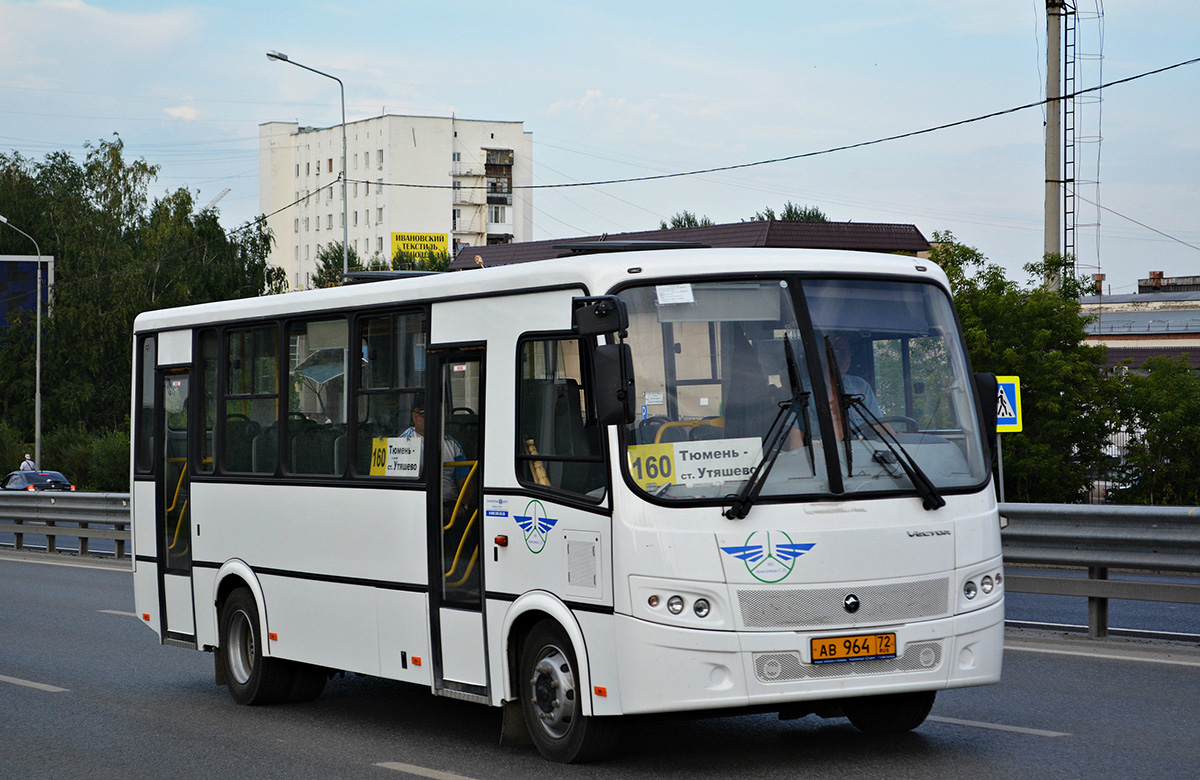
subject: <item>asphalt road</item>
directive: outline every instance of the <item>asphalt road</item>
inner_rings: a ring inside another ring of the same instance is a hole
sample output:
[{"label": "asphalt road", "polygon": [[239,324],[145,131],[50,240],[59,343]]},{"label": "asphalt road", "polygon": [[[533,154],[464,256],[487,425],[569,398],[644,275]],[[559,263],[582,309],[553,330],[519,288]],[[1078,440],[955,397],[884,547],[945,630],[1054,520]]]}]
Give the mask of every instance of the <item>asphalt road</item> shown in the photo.
[{"label": "asphalt road", "polygon": [[669,778],[869,778],[875,780],[969,778],[1200,778],[1200,646],[1129,640],[1091,641],[1078,637],[1010,630],[1001,685],[940,693],[931,718],[914,733],[885,738],[865,737],[843,720],[806,719],[783,722],[771,715],[702,719],[629,718],[618,754],[605,763],[572,768],[548,764],[531,748],[498,747],[499,714],[482,706],[433,697],[420,688],[383,680],[350,676],[334,680],[314,703],[262,708],[241,707],[212,682],[211,655],[161,645],[133,614],[130,573],[113,569],[23,562],[6,557],[0,560],[0,776],[7,780],[83,778],[384,778]]}]

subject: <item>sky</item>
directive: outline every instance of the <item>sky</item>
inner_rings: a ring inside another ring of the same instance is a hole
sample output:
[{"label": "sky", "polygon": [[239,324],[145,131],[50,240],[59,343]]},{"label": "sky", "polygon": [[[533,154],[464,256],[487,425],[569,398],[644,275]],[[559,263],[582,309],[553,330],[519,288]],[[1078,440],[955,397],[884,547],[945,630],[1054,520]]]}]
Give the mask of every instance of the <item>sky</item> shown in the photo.
[{"label": "sky", "polygon": [[[1041,259],[1044,242],[1044,110],[1038,106],[955,127],[842,151],[823,151],[945,125],[1041,101],[1046,96],[1045,0],[968,3],[933,0],[737,4],[704,0],[505,2],[303,2],[76,0],[0,1],[0,152],[34,158],[64,150],[82,158],[86,146],[120,134],[127,156],[161,166],[151,196],[188,188],[201,206],[229,190],[218,203],[222,224],[232,230],[258,215],[258,125],[272,120],[333,127],[341,121],[337,84],[264,55],[270,49],[343,79],[348,121],[389,113],[516,121],[533,134],[534,184],[553,185],[677,173],[805,155],[801,159],[665,180],[526,191],[534,207],[534,240],[650,229],[684,209],[722,224],[791,202],[820,208],[833,221],[914,223],[926,237],[948,230],[1024,283],[1023,265]],[[1132,293],[1152,269],[1173,276],[1200,275],[1200,68],[1200,62],[1089,93],[1077,110],[1078,271],[1106,274],[1105,293]],[[1078,0],[1077,89],[1093,87],[1200,57],[1200,2]]]}]

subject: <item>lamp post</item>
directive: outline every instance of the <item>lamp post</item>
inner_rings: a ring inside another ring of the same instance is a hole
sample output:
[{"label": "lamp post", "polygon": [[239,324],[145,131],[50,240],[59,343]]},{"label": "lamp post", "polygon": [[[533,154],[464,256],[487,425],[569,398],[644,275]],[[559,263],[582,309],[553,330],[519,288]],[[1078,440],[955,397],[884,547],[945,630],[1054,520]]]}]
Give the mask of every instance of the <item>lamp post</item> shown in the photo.
[{"label": "lamp post", "polygon": [[10,223],[6,217],[0,214],[0,221],[27,238],[34,244],[37,255],[36,290],[36,333],[35,340],[36,344],[35,353],[35,443],[34,460],[37,467],[41,467],[40,451],[41,437],[41,299],[42,277],[40,247],[34,238]]},{"label": "lamp post", "polygon": [[341,95],[342,129],[343,150],[341,179],[342,183],[343,220],[343,274],[348,273],[348,208],[346,180],[347,174],[347,148],[344,85],[340,79],[332,75],[291,60],[286,54],[272,50],[265,53],[268,59],[274,61],[282,61],[334,80],[338,83]]}]

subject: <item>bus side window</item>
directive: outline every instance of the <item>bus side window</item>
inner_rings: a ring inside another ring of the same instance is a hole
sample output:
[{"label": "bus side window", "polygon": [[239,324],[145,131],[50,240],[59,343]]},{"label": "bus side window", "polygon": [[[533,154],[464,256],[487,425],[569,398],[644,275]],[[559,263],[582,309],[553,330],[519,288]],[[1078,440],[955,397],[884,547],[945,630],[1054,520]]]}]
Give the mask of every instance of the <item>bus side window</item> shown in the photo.
[{"label": "bus side window", "polygon": [[249,472],[263,474],[275,474],[277,465],[278,409],[278,337],[276,327],[271,327],[227,331],[225,358],[227,362],[223,415],[224,435],[222,450],[224,469],[231,472]]},{"label": "bus side window", "polygon": [[581,495],[597,501],[604,496],[607,478],[601,444],[602,432],[589,402],[581,361],[582,342],[574,337],[523,341],[520,347],[519,386],[517,403],[518,433],[516,459],[518,478],[523,484]]}]

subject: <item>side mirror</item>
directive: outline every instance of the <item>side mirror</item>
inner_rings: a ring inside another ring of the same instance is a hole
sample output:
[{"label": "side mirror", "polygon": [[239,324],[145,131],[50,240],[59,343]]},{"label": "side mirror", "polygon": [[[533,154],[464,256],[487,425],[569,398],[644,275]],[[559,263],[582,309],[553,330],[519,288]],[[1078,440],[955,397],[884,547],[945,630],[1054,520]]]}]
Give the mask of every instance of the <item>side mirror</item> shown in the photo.
[{"label": "side mirror", "polygon": [[598,296],[572,298],[573,314],[573,330],[582,337],[617,333],[628,329],[628,315],[624,302],[615,296]]},{"label": "side mirror", "polygon": [[997,446],[997,414],[998,410],[997,399],[999,391],[996,375],[991,373],[974,373],[974,382],[977,404],[979,412],[981,430],[987,445],[989,455],[994,459]]},{"label": "side mirror", "polygon": [[594,369],[594,398],[598,421],[602,425],[627,424],[635,420],[632,353],[628,344],[601,344],[595,347],[593,363]]}]

